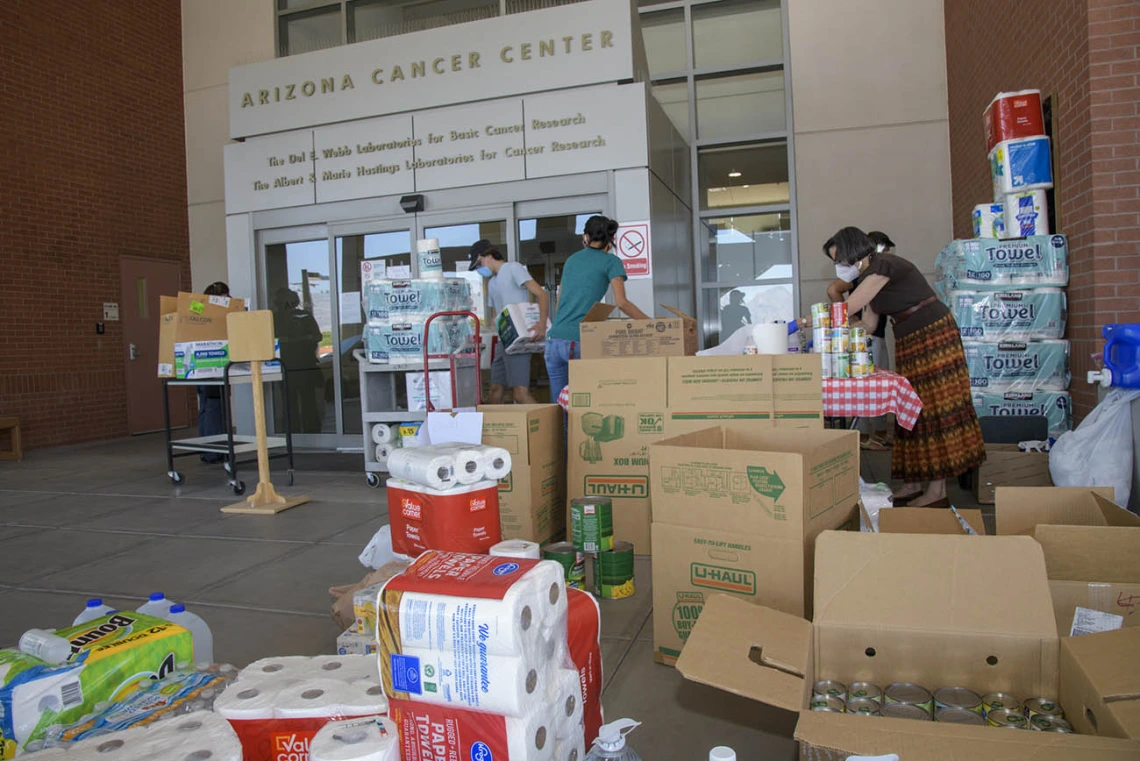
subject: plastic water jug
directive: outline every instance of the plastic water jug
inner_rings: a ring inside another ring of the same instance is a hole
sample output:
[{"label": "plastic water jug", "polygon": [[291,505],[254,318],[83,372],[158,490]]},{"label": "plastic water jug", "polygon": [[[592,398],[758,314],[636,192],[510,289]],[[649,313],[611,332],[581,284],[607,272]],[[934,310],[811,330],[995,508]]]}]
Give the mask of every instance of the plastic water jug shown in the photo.
[{"label": "plastic water jug", "polygon": [[165,619],[180,626],[191,632],[193,639],[194,664],[213,664],[213,647],[212,634],[206,622],[200,617],[186,610],[185,606],[181,604],[175,604],[170,606]]},{"label": "plastic water jug", "polygon": [[631,748],[626,746],[625,735],[641,724],[631,719],[625,718],[600,726],[598,738],[594,740],[594,745],[587,755],[585,761],[642,761],[640,756]]},{"label": "plastic water jug", "polygon": [[36,629],[29,629],[19,638],[18,649],[22,652],[50,664],[57,664],[65,662],[71,656],[71,645],[68,640],[48,630]]},{"label": "plastic water jug", "polygon": [[116,609],[104,604],[101,598],[93,598],[88,600],[85,608],[74,620],[73,625],[78,625],[97,618],[116,612]]},{"label": "plastic water jug", "polygon": [[1140,324],[1111,324],[1103,326],[1102,333],[1106,341],[1103,353],[1103,361],[1106,368],[1102,371],[1089,371],[1088,376],[1088,383],[1100,382],[1104,386],[1135,389],[1140,387]]},{"label": "plastic water jug", "polygon": [[167,618],[170,608],[175,602],[165,597],[164,593],[160,592],[154,592],[150,594],[147,602],[137,608],[137,612],[158,618]]},{"label": "plastic water jug", "polygon": [[734,750],[726,746],[716,746],[709,751],[708,761],[737,761],[737,756]]}]

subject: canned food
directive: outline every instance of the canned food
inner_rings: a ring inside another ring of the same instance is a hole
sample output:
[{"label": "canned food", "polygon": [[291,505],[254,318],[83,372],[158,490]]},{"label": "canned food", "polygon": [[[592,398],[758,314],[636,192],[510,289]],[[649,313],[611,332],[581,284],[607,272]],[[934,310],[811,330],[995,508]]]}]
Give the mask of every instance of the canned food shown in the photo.
[{"label": "canned food", "polygon": [[877,703],[881,702],[882,692],[878,686],[869,682],[852,682],[848,689],[848,696],[851,698],[865,698],[873,700]]},{"label": "canned food", "polygon": [[845,353],[838,353],[831,355],[833,359],[832,378],[843,379],[851,377],[850,366],[850,355]]},{"label": "canned food", "polygon": [[932,721],[930,713],[920,706],[901,703],[884,704],[880,708],[880,713],[881,717],[908,719],[924,721]]},{"label": "canned food", "polygon": [[991,711],[1003,709],[1007,709],[1015,711],[1020,714],[1023,708],[1020,699],[1008,694],[999,692],[986,694],[982,698],[983,712],[987,714]]},{"label": "canned food", "polygon": [[822,302],[811,305],[812,328],[831,328],[830,306],[828,303]]},{"label": "canned food", "polygon": [[831,344],[830,348],[831,352],[837,354],[842,353],[846,353],[850,351],[850,338],[849,329],[844,327],[830,329],[829,333],[831,340]]},{"label": "canned food", "polygon": [[868,351],[867,335],[865,328],[853,327],[849,329],[850,331],[851,352],[861,352]]},{"label": "canned food", "polygon": [[880,716],[880,708],[879,703],[868,698],[849,698],[846,702],[846,713],[873,716]]},{"label": "canned food", "polygon": [[1072,733],[1073,731],[1071,725],[1064,719],[1058,716],[1040,714],[1033,717],[1029,722],[1030,727],[1034,730],[1041,731],[1054,731]]},{"label": "canned food", "polygon": [[831,337],[829,328],[813,328],[812,338],[813,344],[813,349],[815,353],[831,353]]},{"label": "canned food", "polygon": [[1004,728],[1027,729],[1029,724],[1023,714],[1018,710],[1007,708],[996,708],[988,712],[986,718],[987,724],[991,726]]},{"label": "canned food", "polygon": [[810,702],[810,707],[812,711],[832,712],[841,713],[845,712],[845,701],[840,697],[829,695],[815,695]]},{"label": "canned food", "polygon": [[827,353],[818,355],[821,357],[821,375],[822,379],[830,379],[834,377],[834,355],[830,353]]},{"label": "canned food", "polygon": [[938,722],[947,723],[973,725],[983,726],[987,723],[980,714],[972,711],[960,708],[945,708],[935,711],[934,720]]},{"label": "canned food", "polygon": [[830,315],[833,328],[844,327],[848,327],[848,306],[846,302],[832,302],[830,305]]},{"label": "canned food", "polygon": [[852,378],[866,378],[872,373],[870,356],[868,352],[856,352],[851,354],[850,374]]},{"label": "canned food", "polygon": [[563,566],[565,579],[568,586],[577,589],[585,589],[585,555],[577,550],[571,542],[559,542],[548,545],[543,548],[543,558],[547,560],[554,560]]},{"label": "canned food", "polygon": [[614,542],[612,550],[598,553],[594,556],[594,584],[597,595],[604,599],[620,599],[632,596],[634,592],[634,548],[630,542]]},{"label": "canned food", "polygon": [[1027,719],[1031,721],[1035,716],[1040,715],[1054,716],[1063,718],[1063,711],[1059,705],[1053,700],[1042,698],[1030,698],[1025,701],[1024,706],[1024,714]]},{"label": "canned food", "polygon": [[835,697],[845,702],[847,695],[847,687],[844,683],[832,680],[824,680],[816,682],[813,686],[813,697]]},{"label": "canned food", "polygon": [[574,546],[580,551],[588,553],[604,552],[613,549],[614,541],[612,502],[609,497],[579,497],[571,500],[571,529]]},{"label": "canned food", "polygon": [[891,683],[883,690],[883,702],[888,703],[898,703],[919,706],[929,713],[933,713],[933,699],[930,693],[922,687],[911,683]]},{"label": "canned food", "polygon": [[959,708],[971,711],[981,715],[983,711],[981,698],[975,693],[967,689],[959,687],[945,687],[936,690],[933,694],[936,710],[948,708]]}]

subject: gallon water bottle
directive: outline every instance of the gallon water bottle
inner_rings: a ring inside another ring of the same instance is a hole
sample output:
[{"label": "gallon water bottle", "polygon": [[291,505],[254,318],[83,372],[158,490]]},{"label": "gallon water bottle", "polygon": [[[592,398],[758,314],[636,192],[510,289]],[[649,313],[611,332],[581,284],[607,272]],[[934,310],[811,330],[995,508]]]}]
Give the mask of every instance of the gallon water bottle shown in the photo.
[{"label": "gallon water bottle", "polygon": [[626,747],[625,735],[641,724],[631,719],[623,718],[611,723],[603,725],[599,728],[599,735],[586,757],[585,761],[641,761],[641,757],[631,748]]},{"label": "gallon water bottle", "polygon": [[1111,386],[1121,388],[1140,388],[1140,324],[1109,324],[1102,327],[1102,334],[1106,341],[1103,353],[1103,359],[1105,367],[1103,371],[1088,371],[1088,383],[1100,382],[1104,387]]},{"label": "gallon water bottle", "polygon": [[68,640],[48,630],[36,629],[30,629],[21,636],[18,643],[18,649],[24,653],[50,664],[59,664],[67,660],[71,654],[71,645]]},{"label": "gallon water bottle", "polygon": [[157,618],[167,618],[170,608],[175,602],[166,598],[163,592],[154,592],[149,595],[149,600],[138,608],[137,612]]},{"label": "gallon water bottle", "polygon": [[170,606],[165,619],[190,631],[193,637],[194,664],[213,664],[213,647],[212,634],[206,622],[200,617],[186,610],[185,606],[181,604],[175,604]]},{"label": "gallon water bottle", "polygon": [[94,619],[102,617],[111,613],[116,612],[116,609],[104,604],[102,600],[98,598],[88,599],[85,609],[74,619],[73,625],[78,625]]}]

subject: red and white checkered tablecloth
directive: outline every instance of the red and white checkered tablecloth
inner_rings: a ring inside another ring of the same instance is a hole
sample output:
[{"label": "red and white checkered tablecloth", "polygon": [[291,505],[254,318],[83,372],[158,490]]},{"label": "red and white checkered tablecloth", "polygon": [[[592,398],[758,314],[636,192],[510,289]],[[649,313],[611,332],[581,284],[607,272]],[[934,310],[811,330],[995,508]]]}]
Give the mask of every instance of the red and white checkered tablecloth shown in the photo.
[{"label": "red and white checkered tablecloth", "polygon": [[890,413],[895,414],[898,424],[908,430],[912,430],[923,407],[923,403],[907,379],[896,373],[879,370],[866,379],[823,379],[823,405],[825,417],[874,417]]},{"label": "red and white checkered tablecloth", "polygon": [[[867,379],[823,379],[823,405],[825,417],[874,417],[890,413],[895,414],[899,424],[909,430],[913,428],[923,407],[922,402],[907,379],[899,374],[887,371],[877,371]],[[569,410],[569,388],[565,387],[557,400],[564,410]]]}]

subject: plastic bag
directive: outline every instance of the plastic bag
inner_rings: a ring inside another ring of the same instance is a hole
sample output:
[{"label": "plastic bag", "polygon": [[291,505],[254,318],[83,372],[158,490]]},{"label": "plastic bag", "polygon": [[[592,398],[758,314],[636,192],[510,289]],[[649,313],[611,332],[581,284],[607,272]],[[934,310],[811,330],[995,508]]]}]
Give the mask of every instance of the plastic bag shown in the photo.
[{"label": "plastic bag", "polygon": [[878,533],[879,511],[893,506],[893,496],[891,488],[887,485],[882,483],[868,483],[860,479],[860,497],[865,510],[860,513],[861,532]]},{"label": "plastic bag", "polygon": [[1113,389],[1082,423],[1073,431],[1062,435],[1051,448],[1049,461],[1050,471],[1054,485],[1079,487],[1112,486],[1115,490],[1115,503],[1124,506],[1128,504],[1132,480],[1133,456],[1130,403],[1140,396],[1140,390]]}]

